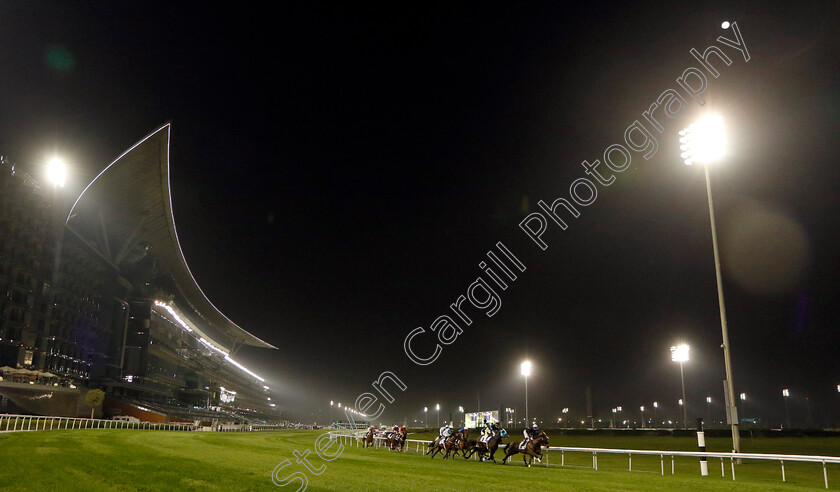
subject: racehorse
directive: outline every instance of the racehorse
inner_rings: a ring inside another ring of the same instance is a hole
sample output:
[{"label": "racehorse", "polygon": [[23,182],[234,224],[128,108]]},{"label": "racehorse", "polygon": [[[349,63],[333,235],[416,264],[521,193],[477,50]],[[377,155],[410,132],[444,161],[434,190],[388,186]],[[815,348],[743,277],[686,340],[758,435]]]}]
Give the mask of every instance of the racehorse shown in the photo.
[{"label": "racehorse", "polygon": [[435,438],[428,446],[427,452],[424,454],[428,455],[436,450],[440,451],[439,450],[444,447],[444,442],[450,440],[454,440],[457,434],[452,435],[447,437],[440,435]]},{"label": "racehorse", "polygon": [[542,454],[541,449],[542,446],[548,446],[549,439],[545,431],[540,431],[540,433],[534,438],[528,441],[524,448],[525,449],[520,449],[520,444],[524,441],[515,441],[508,444],[505,449],[505,456],[502,463],[503,464],[513,455],[517,453],[523,453],[523,460],[529,468],[534,458],[541,463]]},{"label": "racehorse", "polygon": [[389,433],[386,442],[390,450],[396,450],[403,451],[406,441],[408,433],[401,432],[395,433]]},{"label": "racehorse", "polygon": [[438,440],[439,444],[431,449],[432,455],[432,459],[437,454],[445,450],[446,452],[443,459],[447,459],[450,455],[450,453],[454,452],[453,456],[458,455],[458,451],[463,451],[468,448],[468,443],[467,439],[469,431],[470,430],[466,429],[465,430],[447,438],[444,440]]},{"label": "racehorse", "polygon": [[[485,441],[480,440],[476,442],[474,448],[471,449],[469,455],[464,457],[468,459],[476,452],[479,454],[479,461],[491,460],[495,463],[494,455],[500,445],[503,438],[508,435],[503,428],[500,432],[492,434],[490,438]],[[484,455],[488,455],[486,459]]]},{"label": "racehorse", "polygon": [[374,438],[375,436],[375,430],[372,429],[368,431],[368,432],[364,437],[363,441],[365,449],[366,448],[372,446],[375,444]]}]

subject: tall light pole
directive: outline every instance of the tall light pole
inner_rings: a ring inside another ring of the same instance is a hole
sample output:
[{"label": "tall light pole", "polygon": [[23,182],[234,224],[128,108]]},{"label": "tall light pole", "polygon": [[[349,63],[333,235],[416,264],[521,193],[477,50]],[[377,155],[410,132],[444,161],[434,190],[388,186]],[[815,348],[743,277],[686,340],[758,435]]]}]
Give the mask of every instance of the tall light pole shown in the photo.
[{"label": "tall light pole", "polygon": [[643,430],[645,427],[644,412],[645,408],[644,406],[640,406],[641,423]]},{"label": "tall light pole", "polygon": [[656,415],[658,407],[658,402],[654,401],[656,402],[653,402],[654,414],[654,421],[653,423],[655,428],[658,424]]},{"label": "tall light pole", "polygon": [[[49,305],[46,313],[47,325],[46,335],[49,342],[48,351],[52,353],[55,342],[54,332],[53,310],[56,305],[59,273],[63,246],[63,240],[65,229],[64,217],[66,212],[62,195],[59,189],[65,187],[67,174],[65,163],[58,157],[54,155],[46,164],[44,171],[47,181],[52,187],[51,213],[56,235],[54,247],[53,266],[51,277]],[[52,362],[48,359],[44,361],[44,367]]]},{"label": "tall light pole", "polygon": [[782,393],[784,401],[786,420],[786,424],[787,428],[790,428],[790,424],[788,408],[789,389],[786,388],[782,390]]},{"label": "tall light pole", "polygon": [[463,406],[459,406],[458,409],[458,410],[461,415],[461,427],[463,427],[465,426],[464,417],[464,410]]},{"label": "tall light pole", "polygon": [[528,401],[528,388],[527,383],[531,370],[531,362],[527,360],[521,363],[521,373],[525,378],[525,426],[527,427],[529,422]]},{"label": "tall light pole", "polygon": [[728,409],[727,414],[730,420],[734,452],[740,452],[740,438],[738,428],[738,420],[731,364],[730,347],[726,318],[723,288],[712,195],[709,174],[709,164],[719,160],[723,157],[725,149],[725,133],[721,117],[710,114],[680,132],[682,156],[686,165],[690,165],[696,162],[704,165],[713,247],[720,314],[726,376],[726,404]]},{"label": "tall light pole", "polygon": [[424,410],[424,418],[423,420],[424,426],[428,426],[426,418],[428,409],[428,407],[424,407],[423,412]]},{"label": "tall light pole", "polygon": [[684,379],[684,374],[683,363],[689,360],[689,346],[685,343],[680,345],[671,347],[671,353],[672,361],[679,362],[680,366],[682,393],[682,403],[684,418],[684,429],[687,429],[688,422],[687,419],[687,404]]},{"label": "tall light pole", "polygon": [[334,401],[331,400],[330,403],[330,421],[332,425],[332,413],[334,405]]},{"label": "tall light pole", "polygon": [[566,416],[566,426],[568,429],[569,419],[568,415],[569,413],[569,408],[565,407],[562,410],[563,415]]},{"label": "tall light pole", "polygon": [[712,401],[712,397],[707,395],[706,399],[707,405],[707,414],[708,424],[711,424],[711,417],[710,406]]},{"label": "tall light pole", "polygon": [[440,409],[440,405],[438,404],[436,404],[437,416],[437,426],[440,427],[439,424]]},{"label": "tall light pole", "polygon": [[741,410],[745,415],[745,419],[746,417],[746,403],[747,397],[746,393],[742,392],[741,394],[740,392],[740,398],[742,402],[741,406]]}]

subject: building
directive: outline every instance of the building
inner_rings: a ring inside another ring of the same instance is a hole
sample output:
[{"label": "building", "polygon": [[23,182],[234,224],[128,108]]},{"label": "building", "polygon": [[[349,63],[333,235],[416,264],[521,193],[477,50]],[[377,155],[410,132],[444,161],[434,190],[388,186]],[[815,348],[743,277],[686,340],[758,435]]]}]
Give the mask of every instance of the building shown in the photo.
[{"label": "building", "polygon": [[145,420],[231,420],[270,421],[280,419],[264,379],[234,359],[241,346],[276,348],[239,327],[213,305],[197,285],[181,252],[173,218],[169,186],[169,124],[165,124],[123,153],[100,173],[71,204],[61,204],[57,194],[3,159],[0,181],[0,289],[0,330],[0,364],[4,370],[0,388],[7,409],[52,415],[77,415],[86,411],[80,397],[90,387],[103,387],[106,392],[105,415],[132,415]]}]

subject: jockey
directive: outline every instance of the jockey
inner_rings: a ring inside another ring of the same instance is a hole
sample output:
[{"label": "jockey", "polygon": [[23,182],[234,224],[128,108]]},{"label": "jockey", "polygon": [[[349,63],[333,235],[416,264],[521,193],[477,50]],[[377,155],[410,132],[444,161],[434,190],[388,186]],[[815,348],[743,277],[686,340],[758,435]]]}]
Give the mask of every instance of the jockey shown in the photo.
[{"label": "jockey", "polygon": [[407,431],[406,426],[402,425],[404,426],[400,426],[400,433],[404,438],[407,434]]},{"label": "jockey", "polygon": [[375,427],[372,423],[367,429],[369,433],[375,434]]},{"label": "jockey", "polygon": [[536,423],[533,423],[531,428],[526,428],[523,432],[525,439],[522,443],[520,447],[524,448],[530,440],[536,438],[537,434],[539,433],[539,429]]},{"label": "jockey", "polygon": [[483,429],[482,434],[483,434],[480,440],[483,442],[488,442],[490,438],[494,435],[497,429],[494,422],[487,422],[485,419],[484,424],[485,428]]}]

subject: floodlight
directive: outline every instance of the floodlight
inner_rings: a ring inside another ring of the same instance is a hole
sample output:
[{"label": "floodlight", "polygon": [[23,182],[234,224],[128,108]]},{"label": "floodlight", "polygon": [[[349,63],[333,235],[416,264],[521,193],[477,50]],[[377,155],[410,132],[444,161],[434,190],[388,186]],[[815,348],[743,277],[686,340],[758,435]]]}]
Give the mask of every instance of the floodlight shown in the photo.
[{"label": "floodlight", "polygon": [[47,180],[55,187],[62,187],[65,185],[66,177],[66,168],[64,163],[59,157],[54,157],[47,163],[46,170]]},{"label": "floodlight", "polygon": [[672,346],[671,349],[672,361],[679,362],[685,362],[689,360],[689,345],[683,344],[677,346]]},{"label": "floodlight", "polygon": [[695,163],[708,164],[720,159],[725,153],[725,133],[721,116],[708,114],[699,121],[680,131],[680,142],[681,156],[687,166]]}]

